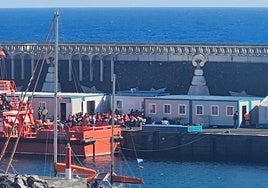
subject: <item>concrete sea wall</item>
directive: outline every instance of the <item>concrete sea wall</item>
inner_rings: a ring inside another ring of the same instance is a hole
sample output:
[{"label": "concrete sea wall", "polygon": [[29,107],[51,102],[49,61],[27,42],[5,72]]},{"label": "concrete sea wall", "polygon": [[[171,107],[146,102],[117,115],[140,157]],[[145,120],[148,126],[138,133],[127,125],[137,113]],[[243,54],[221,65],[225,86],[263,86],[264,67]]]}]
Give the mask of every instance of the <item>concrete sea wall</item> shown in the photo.
[{"label": "concrete sea wall", "polygon": [[[165,88],[172,94],[187,94],[194,72],[194,68],[192,64],[192,60],[195,55],[200,54],[204,56],[206,63],[203,68],[205,78],[211,95],[230,95],[230,91],[240,93],[245,93],[257,96],[267,96],[268,76],[265,71],[268,67],[268,46],[254,45],[240,45],[234,44],[230,45],[222,44],[159,44],[139,43],[135,44],[129,43],[61,43],[59,46],[59,81],[61,85],[62,92],[84,92],[93,88],[105,92],[111,92],[112,84],[112,76],[115,72],[121,90],[129,89],[135,87],[141,90],[158,89]],[[17,86],[24,90],[27,86],[36,62],[40,59],[45,61],[36,90],[41,92],[49,67],[53,65],[54,50],[54,46],[36,43],[19,42],[21,43],[0,43],[1,47],[5,49],[8,53],[7,58],[3,60],[5,63],[5,76],[16,81]],[[48,52],[48,57],[43,57],[43,51]]]},{"label": "concrete sea wall", "polygon": [[215,130],[205,130],[201,133],[158,132],[158,131],[151,132],[137,131],[123,131],[124,140],[125,140],[121,150],[128,156],[135,156],[154,159],[161,159],[168,158],[174,160],[207,161],[218,161],[241,162],[268,162],[268,136],[267,134],[268,130],[247,129],[239,130],[233,129],[229,130],[225,129],[219,129]]}]

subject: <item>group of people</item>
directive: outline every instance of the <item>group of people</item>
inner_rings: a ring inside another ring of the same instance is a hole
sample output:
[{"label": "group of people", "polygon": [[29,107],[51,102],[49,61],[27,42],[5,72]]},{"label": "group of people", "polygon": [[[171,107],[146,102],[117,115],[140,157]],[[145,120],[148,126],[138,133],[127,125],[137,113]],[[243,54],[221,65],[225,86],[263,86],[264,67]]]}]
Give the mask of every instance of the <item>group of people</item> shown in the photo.
[{"label": "group of people", "polygon": [[[250,114],[247,112],[245,112],[243,116],[243,124],[246,126],[250,126]],[[239,115],[237,110],[233,115],[234,124],[234,128],[238,128],[239,126]]]},{"label": "group of people", "polygon": [[[112,115],[111,111],[107,111],[109,112],[105,112],[99,113],[100,112],[90,114],[88,113],[82,114],[84,113],[80,112],[75,114],[69,114],[68,119],[67,117],[66,123],[72,124],[70,125],[72,126],[83,125],[94,126],[107,125],[111,125],[112,123]],[[114,123],[115,125],[119,125],[123,127],[137,127],[145,123],[144,113],[142,112],[131,110],[132,111],[128,114],[120,114],[118,110],[116,110],[114,114]]]},{"label": "group of people", "polygon": [[5,111],[6,110],[10,110],[11,108],[10,102],[7,100],[7,98],[6,94],[2,94],[0,97],[0,110]]}]

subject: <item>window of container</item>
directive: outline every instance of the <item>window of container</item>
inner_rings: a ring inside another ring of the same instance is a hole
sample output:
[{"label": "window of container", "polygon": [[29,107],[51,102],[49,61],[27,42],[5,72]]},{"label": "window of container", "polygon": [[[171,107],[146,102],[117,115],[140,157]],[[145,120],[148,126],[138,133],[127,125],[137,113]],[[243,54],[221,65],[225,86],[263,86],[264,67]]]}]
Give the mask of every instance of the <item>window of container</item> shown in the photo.
[{"label": "window of container", "polygon": [[234,112],[234,106],[226,106],[226,116],[233,116]]},{"label": "window of container", "polygon": [[181,115],[186,115],[186,105],[184,104],[178,104],[178,114]]},{"label": "window of container", "polygon": [[203,110],[204,106],[202,105],[196,105],[196,115],[203,115],[204,114]]},{"label": "window of container", "polygon": [[219,106],[217,105],[211,105],[211,116],[219,116]]},{"label": "window of container", "polygon": [[163,107],[163,113],[166,114],[171,114],[171,105],[169,104],[164,104]]},{"label": "window of container", "polygon": [[156,104],[154,103],[150,103],[148,104],[149,108],[149,114],[156,114]]}]

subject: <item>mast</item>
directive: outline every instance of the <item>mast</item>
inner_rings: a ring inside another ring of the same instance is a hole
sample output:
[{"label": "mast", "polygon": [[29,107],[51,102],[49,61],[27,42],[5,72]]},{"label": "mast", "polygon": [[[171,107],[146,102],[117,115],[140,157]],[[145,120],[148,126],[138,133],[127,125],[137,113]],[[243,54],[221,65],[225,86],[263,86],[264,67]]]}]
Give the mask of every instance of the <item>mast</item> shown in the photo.
[{"label": "mast", "polygon": [[111,146],[111,181],[111,185],[113,185],[113,175],[112,177],[114,170],[114,123],[115,103],[114,105],[115,101],[115,76],[116,78],[115,74],[113,74],[112,81],[112,98],[111,102],[112,106],[112,131]]},{"label": "mast", "polygon": [[55,102],[54,123],[54,133],[53,144],[54,160],[54,164],[58,163],[57,162],[57,128],[58,110],[58,29],[59,31],[58,24],[59,12],[57,11],[54,16],[55,35],[55,56],[54,67],[54,71],[55,79],[54,77],[55,83],[55,91],[54,96]]}]

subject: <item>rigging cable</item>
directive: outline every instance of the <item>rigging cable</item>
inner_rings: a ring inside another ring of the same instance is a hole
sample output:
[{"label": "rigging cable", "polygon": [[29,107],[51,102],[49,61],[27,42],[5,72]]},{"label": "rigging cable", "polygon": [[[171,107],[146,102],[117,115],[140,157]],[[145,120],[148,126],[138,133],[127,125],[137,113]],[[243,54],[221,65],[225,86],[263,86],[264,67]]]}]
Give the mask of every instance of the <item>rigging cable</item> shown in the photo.
[{"label": "rigging cable", "polygon": [[[205,138],[209,136],[210,135],[206,135],[206,136],[201,137],[186,143],[172,147],[167,148],[163,149],[157,149],[149,150],[145,149],[147,150],[136,149],[136,151],[141,152],[156,152],[167,151],[176,149],[182,147],[189,145]],[[134,149],[122,147],[119,147],[122,149],[128,151],[133,151]]]},{"label": "rigging cable", "polygon": [[[11,165],[11,163],[13,159],[16,149],[23,130],[23,127],[21,127],[13,149],[10,157],[9,162],[6,169],[5,173],[7,173]],[[31,83],[34,77],[34,73],[36,70],[38,66],[38,62],[36,64],[31,77],[28,85],[26,91],[25,89],[24,96],[22,92],[22,97],[21,101],[23,101],[25,100],[26,94],[29,90]],[[8,145],[11,137],[11,133],[5,143],[0,156],[0,161],[1,161],[3,156],[6,151]],[[19,115],[19,112],[22,108],[23,103],[21,102],[20,102],[19,106],[19,110],[14,121],[15,122]],[[26,108],[26,115],[29,111],[29,102],[32,102],[28,100]],[[24,122],[26,118],[26,116],[25,115],[22,122]],[[15,123],[13,123],[12,126],[13,129],[15,127]],[[36,86],[38,82],[36,82],[34,89],[36,89]],[[39,58],[41,58],[42,54],[43,55],[41,52]],[[51,32],[49,32],[46,39],[48,39],[49,33]],[[37,76],[38,80],[40,77],[40,73],[38,77]],[[43,63],[41,64],[44,64],[44,60]],[[39,62],[40,59],[38,59]],[[42,50],[44,49],[43,47]],[[47,50],[46,53],[47,55]],[[34,90],[33,91],[34,93]]]},{"label": "rigging cable", "polygon": [[[136,159],[137,162],[139,166],[140,169],[142,167],[139,165],[138,158],[139,160],[135,146],[135,144],[133,138],[132,132],[131,131],[130,135],[133,147]],[[139,171],[141,176],[142,176],[142,175],[141,171]]]}]

